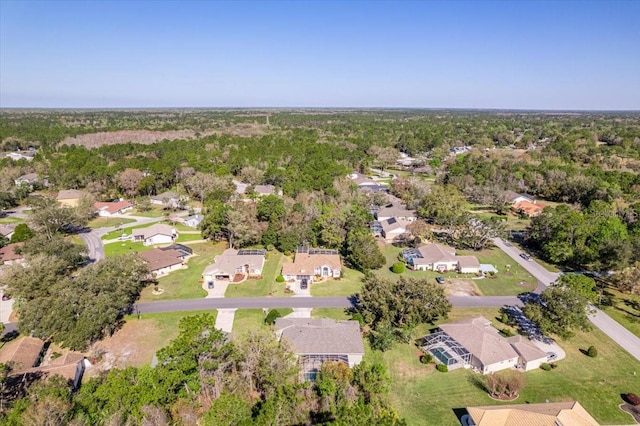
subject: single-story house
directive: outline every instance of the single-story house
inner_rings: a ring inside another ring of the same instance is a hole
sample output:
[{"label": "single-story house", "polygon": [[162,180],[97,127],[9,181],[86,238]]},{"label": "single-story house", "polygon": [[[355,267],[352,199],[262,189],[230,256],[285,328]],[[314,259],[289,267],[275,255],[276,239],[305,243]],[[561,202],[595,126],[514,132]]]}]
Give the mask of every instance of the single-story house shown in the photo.
[{"label": "single-story house", "polygon": [[[424,337],[422,344],[423,349],[432,353],[437,360],[452,369],[459,368],[471,368],[483,374],[487,374],[510,368],[516,368],[523,363],[520,355],[509,341],[500,335],[498,330],[491,326],[491,322],[483,317],[474,317],[440,325],[438,331]],[[517,346],[524,348],[524,342],[515,342]]]},{"label": "single-story house", "polygon": [[132,235],[133,242],[143,242],[144,245],[166,244],[171,243],[177,238],[178,234],[176,230],[168,225],[162,224],[155,224],[147,228],[138,228],[133,230]]},{"label": "single-story house", "polygon": [[234,185],[236,189],[235,190],[235,194],[240,196],[244,195],[247,190],[249,186],[249,184],[233,179],[232,182]]},{"label": "single-story house", "polygon": [[451,271],[456,269],[458,265],[458,260],[454,248],[438,244],[433,244],[429,243],[415,249],[411,248],[402,250],[402,255],[405,260],[411,269],[416,270],[421,270],[425,271],[430,270],[441,272]]},{"label": "single-story house", "polygon": [[526,195],[516,193],[516,192],[509,190],[508,190],[504,192],[507,199],[510,204],[515,204],[522,201],[533,202],[532,198]]},{"label": "single-story house", "polygon": [[81,354],[72,352],[50,361],[48,365],[36,367],[25,371],[20,374],[28,374],[32,373],[44,375],[44,379],[55,376],[60,376],[68,381],[66,382],[74,388],[72,389],[78,389],[80,385],[85,368],[85,357]]},{"label": "single-story house", "polygon": [[27,185],[31,186],[36,183],[40,181],[38,174],[36,173],[28,173],[19,177],[14,180],[15,185]]},{"label": "single-story house", "polygon": [[282,270],[282,274],[286,281],[299,281],[306,280],[310,284],[316,276],[323,278],[339,278],[341,273],[341,262],[339,254],[336,250],[315,249],[311,249],[304,247],[300,247],[295,255],[293,263],[284,263]]},{"label": "single-story house", "polygon": [[24,255],[16,253],[16,248],[20,247],[25,244],[22,242],[17,243],[12,243],[0,248],[0,262],[7,264],[18,264],[24,262]]},{"label": "single-story house", "polygon": [[517,213],[525,215],[529,217],[535,217],[541,214],[545,206],[544,204],[540,204],[535,202],[525,201],[520,201],[512,205],[511,210]]},{"label": "single-story house", "polygon": [[457,270],[461,273],[470,274],[478,274],[480,271],[480,264],[478,260],[475,256],[456,256],[458,260]]},{"label": "single-story house", "polygon": [[184,208],[183,204],[186,197],[184,197],[172,192],[165,192],[160,194],[156,195],[150,197],[150,202],[153,204],[161,205],[165,207],[174,208]]},{"label": "single-story house", "polygon": [[176,249],[160,249],[156,248],[151,250],[139,253],[139,256],[148,264],[150,272],[156,276],[163,276],[175,270],[183,268],[185,255]]},{"label": "single-story house", "polygon": [[122,214],[129,210],[133,209],[133,203],[125,200],[121,200],[116,202],[96,202],[94,205],[97,211],[99,216],[107,217],[118,214]]},{"label": "single-story house", "polygon": [[198,228],[200,224],[203,220],[204,216],[200,214],[196,214],[186,217],[184,220],[184,224],[192,228]]},{"label": "single-story house", "polygon": [[466,407],[467,414],[462,416],[461,421],[464,426],[520,426],[524,425],[547,426],[599,426],[598,422],[576,401],[561,402],[486,406],[472,407]]},{"label": "single-story house", "polygon": [[391,204],[386,206],[379,209],[376,217],[378,221],[383,221],[392,218],[398,219],[402,219],[410,222],[416,220],[417,216],[415,211],[407,209],[404,205],[400,204]]},{"label": "single-story house", "polygon": [[278,340],[287,342],[292,351],[298,358],[303,377],[308,380],[314,380],[322,365],[325,361],[343,362],[351,368],[361,363],[364,353],[364,347],[359,322],[350,320],[340,321],[324,318],[320,319],[302,318],[277,318],[274,329]]},{"label": "single-story house", "polygon": [[379,222],[381,227],[380,235],[384,238],[386,243],[391,243],[395,241],[402,235],[408,233],[407,226],[412,222],[402,219],[390,218]]},{"label": "single-story house", "polygon": [[277,189],[274,185],[255,185],[253,189],[258,196],[262,197],[263,196],[274,195],[279,195],[279,191]]},{"label": "single-story house", "polygon": [[62,206],[69,207],[77,207],[81,198],[88,195],[86,192],[74,189],[58,191],[57,200]]},{"label": "single-story house", "polygon": [[7,225],[1,225],[0,223],[0,235],[2,235],[6,240],[10,240],[14,233],[16,225],[11,224]]},{"label": "single-story house", "polygon": [[223,280],[236,281],[235,277],[239,274],[238,281],[246,277],[261,277],[264,266],[266,250],[256,249],[243,249],[239,250],[231,249],[226,249],[223,254],[215,257],[213,264],[207,266],[203,273],[203,280],[208,283]]},{"label": "single-story house", "polygon": [[519,355],[519,363],[518,368],[525,371],[529,371],[537,369],[544,363],[548,361],[549,354],[543,351],[535,345],[527,338],[521,335],[517,335],[507,338],[507,340]]},{"label": "single-story house", "polygon": [[45,342],[38,338],[26,336],[16,341],[11,342],[2,348],[0,352],[0,363],[6,364],[11,362],[13,365],[13,373],[20,373],[30,369],[39,365],[45,346]]}]

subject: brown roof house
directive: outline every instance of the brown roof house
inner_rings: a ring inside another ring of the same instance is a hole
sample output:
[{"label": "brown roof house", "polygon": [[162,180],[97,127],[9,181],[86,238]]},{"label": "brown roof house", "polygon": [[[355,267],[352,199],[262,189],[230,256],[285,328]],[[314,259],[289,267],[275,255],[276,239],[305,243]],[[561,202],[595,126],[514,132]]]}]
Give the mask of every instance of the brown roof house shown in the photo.
[{"label": "brown roof house", "polygon": [[286,281],[293,281],[300,282],[305,279],[310,284],[316,276],[321,279],[328,278],[339,278],[341,273],[341,262],[339,254],[336,250],[312,249],[305,247],[300,247],[295,255],[293,263],[284,263],[282,270],[282,274]]},{"label": "brown roof house", "polygon": [[66,207],[77,207],[81,198],[88,195],[86,192],[74,189],[68,190],[62,190],[58,192],[57,199],[58,203]]},{"label": "brown roof house", "polygon": [[0,249],[0,262],[8,265],[13,264],[20,264],[24,263],[24,257],[22,254],[16,253],[16,249],[25,244],[21,242],[19,243],[15,243],[9,244],[1,248]]},{"label": "brown roof house", "polygon": [[122,214],[129,210],[133,209],[133,203],[125,200],[121,200],[116,202],[96,202],[94,206],[98,212],[98,216],[109,217],[118,214]]},{"label": "brown roof house", "polygon": [[183,253],[173,249],[161,249],[157,248],[151,250],[139,253],[139,256],[148,264],[150,272],[157,277],[166,275],[175,270],[183,268],[185,256]]},{"label": "brown roof house", "polygon": [[466,408],[468,414],[464,415],[461,419],[462,425],[475,426],[592,426],[599,426],[598,422],[576,401],[568,401],[566,402],[490,406],[470,407]]},{"label": "brown roof house", "polygon": [[223,280],[236,281],[236,276],[238,276],[238,282],[249,277],[261,277],[264,266],[266,250],[256,249],[243,249],[239,250],[231,249],[226,249],[222,255],[215,256],[214,263],[207,266],[203,272],[203,278],[205,282],[210,283]]},{"label": "brown roof house", "polygon": [[529,217],[535,217],[541,214],[545,206],[544,204],[540,204],[535,202],[525,201],[520,201],[512,205],[511,209],[515,212]]},{"label": "brown roof house", "polygon": [[360,363],[364,355],[364,347],[359,323],[355,321],[337,321],[325,318],[320,319],[300,318],[277,318],[274,329],[278,339],[287,343],[298,359],[303,377],[309,380],[314,380],[323,363],[327,361],[343,362],[352,368]]}]

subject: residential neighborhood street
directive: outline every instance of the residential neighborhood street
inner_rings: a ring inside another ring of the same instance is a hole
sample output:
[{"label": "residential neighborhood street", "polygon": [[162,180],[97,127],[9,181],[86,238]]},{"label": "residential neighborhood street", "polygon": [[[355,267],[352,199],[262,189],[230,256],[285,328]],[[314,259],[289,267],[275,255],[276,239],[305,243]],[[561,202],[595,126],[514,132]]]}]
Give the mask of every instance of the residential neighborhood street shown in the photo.
[{"label": "residential neighborhood street", "polygon": [[101,240],[99,231],[94,229],[89,232],[77,234],[82,240],[87,248],[88,254],[91,261],[96,262],[105,258],[105,253],[104,246]]},{"label": "residential neighborhood street", "polygon": [[[499,238],[495,238],[492,240],[495,245],[508,255],[536,278],[540,282],[545,286],[547,286],[554,282],[560,277],[560,273],[551,272],[545,269],[543,266],[532,260],[526,260],[519,256],[523,252],[519,249],[511,244]],[[537,290],[538,292],[544,289],[539,287]]]}]

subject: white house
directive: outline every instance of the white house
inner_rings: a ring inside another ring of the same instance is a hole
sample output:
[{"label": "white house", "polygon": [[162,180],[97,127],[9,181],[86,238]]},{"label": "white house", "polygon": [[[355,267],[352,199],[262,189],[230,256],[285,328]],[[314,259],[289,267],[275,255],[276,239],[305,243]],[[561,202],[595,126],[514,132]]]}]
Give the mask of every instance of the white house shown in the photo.
[{"label": "white house", "polygon": [[215,257],[213,264],[207,266],[203,273],[203,278],[206,283],[224,280],[233,281],[237,275],[241,276],[239,280],[249,277],[261,277],[264,266],[266,250],[240,249],[242,250],[228,249],[221,254]]},{"label": "white house", "polygon": [[480,264],[478,260],[475,256],[456,256],[458,260],[457,268],[458,272],[466,274],[478,274],[480,271]]},{"label": "white house", "polygon": [[198,227],[204,218],[204,216],[200,214],[194,214],[196,215],[189,216],[184,219],[184,224],[192,228],[198,228]]},{"label": "white house", "polygon": [[274,329],[278,339],[286,341],[298,359],[302,376],[308,380],[314,380],[320,370],[323,363],[327,361],[342,362],[346,364],[351,368],[361,363],[364,355],[364,347],[359,322],[350,320],[344,321],[337,321],[325,318],[320,319],[302,318],[277,318]]},{"label": "white house", "polygon": [[530,197],[526,195],[516,193],[516,192],[510,190],[506,190],[508,191],[505,191],[505,195],[510,204],[516,204],[516,203],[524,201],[529,202],[533,202],[534,200]]},{"label": "white house", "polygon": [[160,194],[156,195],[150,197],[150,203],[160,205],[167,207],[176,209],[180,209],[184,207],[184,202],[186,197],[177,194],[172,192],[165,192]]},{"label": "white house", "polygon": [[295,255],[294,262],[284,264],[282,270],[282,274],[286,281],[298,281],[307,280],[308,284],[312,282],[316,276],[322,279],[327,278],[339,278],[341,273],[341,263],[339,253],[335,250],[315,249],[311,249],[304,247],[300,247]]},{"label": "white house", "polygon": [[134,208],[131,202],[125,200],[121,200],[116,202],[96,202],[94,205],[97,211],[99,216],[104,217],[108,217],[119,214],[122,214]]},{"label": "white house", "polygon": [[529,371],[537,369],[544,363],[548,361],[549,355],[536,346],[527,338],[518,334],[517,336],[513,336],[506,339],[518,354],[519,356],[518,368],[525,371]]},{"label": "white house", "polygon": [[407,249],[403,250],[402,255],[411,269],[424,271],[431,270],[441,272],[445,272],[455,270],[458,265],[458,259],[455,254],[455,249],[450,247],[438,244],[427,244],[415,249]]},{"label": "white house", "polygon": [[155,224],[147,228],[142,228],[134,229],[132,233],[132,238],[134,242],[143,242],[144,245],[151,245],[172,243],[178,236],[178,234],[176,230],[169,226],[164,224]]}]

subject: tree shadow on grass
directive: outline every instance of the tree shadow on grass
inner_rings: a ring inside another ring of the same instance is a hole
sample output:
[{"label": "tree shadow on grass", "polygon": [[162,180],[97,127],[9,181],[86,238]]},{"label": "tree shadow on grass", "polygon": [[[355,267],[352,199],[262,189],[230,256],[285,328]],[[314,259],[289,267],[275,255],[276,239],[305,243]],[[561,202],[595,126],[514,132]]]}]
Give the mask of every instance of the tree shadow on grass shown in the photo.
[{"label": "tree shadow on grass", "polygon": [[468,382],[478,389],[484,392],[488,392],[484,380],[482,376],[478,374],[473,374],[468,377]]}]

